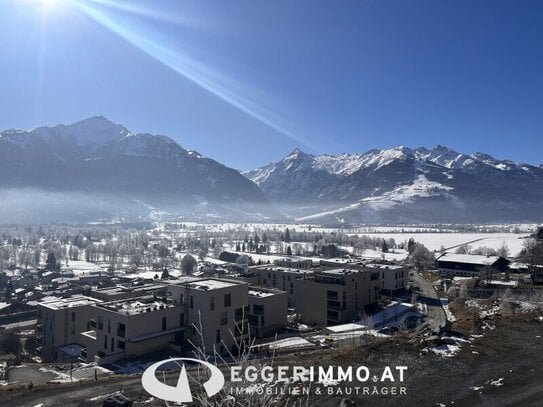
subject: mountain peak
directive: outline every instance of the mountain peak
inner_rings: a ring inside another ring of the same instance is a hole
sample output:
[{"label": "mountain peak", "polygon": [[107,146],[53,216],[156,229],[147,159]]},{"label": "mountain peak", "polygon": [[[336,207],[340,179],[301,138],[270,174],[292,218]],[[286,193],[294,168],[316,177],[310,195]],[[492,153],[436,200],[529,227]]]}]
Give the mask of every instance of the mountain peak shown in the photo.
[{"label": "mountain peak", "polygon": [[287,157],[297,155],[305,155],[305,154],[302,150],[297,147],[296,146],[287,156]]},{"label": "mountain peak", "polygon": [[79,144],[83,145],[94,144],[104,144],[110,141],[124,137],[130,133],[126,128],[109,120],[103,116],[95,116],[76,122],[65,127],[69,136],[71,136],[75,138]]}]

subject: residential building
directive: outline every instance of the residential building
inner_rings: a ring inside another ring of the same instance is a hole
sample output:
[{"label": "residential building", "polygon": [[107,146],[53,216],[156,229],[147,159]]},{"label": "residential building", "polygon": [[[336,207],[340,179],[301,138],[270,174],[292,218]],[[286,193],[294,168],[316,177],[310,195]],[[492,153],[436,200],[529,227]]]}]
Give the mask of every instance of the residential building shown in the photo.
[{"label": "residential building", "polygon": [[380,278],[381,284],[380,288],[382,294],[391,296],[396,295],[405,290],[409,276],[409,272],[406,267],[399,265],[375,264],[371,263],[364,266],[370,269],[375,270],[380,273]]},{"label": "residential building", "polygon": [[60,299],[56,298],[37,303],[37,314],[36,335],[38,343],[38,349],[43,361],[66,360],[70,359],[70,355],[63,352],[65,346],[74,344],[80,347],[80,333],[89,329],[87,326],[88,321],[94,317],[95,313],[94,305],[99,304],[100,300],[80,295]]},{"label": "residential building", "polygon": [[378,301],[380,288],[380,275],[378,271],[349,269],[332,269],[317,272],[313,275],[296,281],[296,310],[302,322],[311,325],[325,326],[338,324],[360,319],[367,307]]},{"label": "residential building", "polygon": [[249,267],[249,273],[243,277],[252,285],[267,288],[273,288],[287,292],[288,298],[288,308],[296,308],[296,288],[295,281],[313,274],[314,271],[266,265]]},{"label": "residential building", "polygon": [[171,298],[155,296],[143,296],[138,298],[126,299],[104,303],[99,303],[92,307],[93,315],[89,322],[89,329],[81,332],[80,343],[85,347],[80,356],[88,362],[95,362],[102,364],[138,356],[158,350],[177,346],[178,350],[184,339],[183,332],[187,330],[184,307],[176,305]]},{"label": "residential building", "polygon": [[284,327],[287,320],[288,296],[286,292],[279,290],[266,288],[262,288],[251,286],[248,292],[248,298],[249,312],[248,319],[251,331],[251,337],[256,338],[271,336]]},{"label": "residential building", "polygon": [[167,286],[167,291],[176,305],[184,305],[187,311],[187,322],[191,328],[190,339],[191,343],[198,347],[202,347],[206,353],[218,352],[223,354],[228,349],[233,350],[239,342],[246,339],[248,335],[247,319],[249,314],[248,305],[248,284],[242,281],[217,279],[205,279]]}]

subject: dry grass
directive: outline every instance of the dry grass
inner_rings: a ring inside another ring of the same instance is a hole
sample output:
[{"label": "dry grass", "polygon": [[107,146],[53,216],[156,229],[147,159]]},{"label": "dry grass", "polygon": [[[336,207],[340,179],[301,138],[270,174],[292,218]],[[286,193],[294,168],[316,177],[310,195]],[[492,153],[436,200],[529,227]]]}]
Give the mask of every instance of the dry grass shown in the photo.
[{"label": "dry grass", "polygon": [[456,321],[452,322],[451,330],[467,335],[477,334],[480,333],[480,325],[479,310],[467,307],[464,299],[459,298],[449,304],[449,309],[455,317]]}]

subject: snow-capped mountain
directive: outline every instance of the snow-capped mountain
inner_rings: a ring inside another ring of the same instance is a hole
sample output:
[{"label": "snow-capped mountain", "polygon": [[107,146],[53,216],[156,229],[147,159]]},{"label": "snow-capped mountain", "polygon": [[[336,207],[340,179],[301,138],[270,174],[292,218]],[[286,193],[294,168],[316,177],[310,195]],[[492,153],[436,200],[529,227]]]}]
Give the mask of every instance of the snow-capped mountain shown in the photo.
[{"label": "snow-capped mountain", "polygon": [[335,222],[470,222],[523,220],[540,221],[543,217],[543,168],[505,160],[498,160],[487,154],[481,153],[467,155],[439,145],[431,149],[399,147],[380,150],[371,150],[366,153],[312,156],[297,149],[280,161],[255,170],[244,172],[245,176],[257,183],[269,199],[285,212],[301,220]]},{"label": "snow-capped mountain", "polygon": [[276,215],[259,188],[237,171],[192,151],[188,151],[166,136],[133,133],[103,117],[94,117],[73,124],[42,127],[27,131],[11,129],[0,133],[0,188],[5,196],[9,193],[10,199],[0,199],[0,214],[4,221],[23,221],[28,218],[35,219],[30,213],[45,213],[43,221],[83,220],[89,218],[118,216],[129,217],[136,215],[146,216],[151,212],[179,214],[194,214],[204,216],[226,216],[232,218],[259,218]]}]

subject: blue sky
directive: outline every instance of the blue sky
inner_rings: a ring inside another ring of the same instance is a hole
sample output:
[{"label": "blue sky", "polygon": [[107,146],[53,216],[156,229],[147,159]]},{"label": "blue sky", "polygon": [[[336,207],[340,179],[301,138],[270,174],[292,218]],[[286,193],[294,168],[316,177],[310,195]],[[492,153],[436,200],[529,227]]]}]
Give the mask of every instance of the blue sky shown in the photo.
[{"label": "blue sky", "polygon": [[311,153],[358,152],[397,145],[418,146],[446,145],[466,153],[481,151],[505,158],[537,164],[543,162],[543,1],[390,1],[244,0],[215,1],[0,0],[0,128],[30,128],[45,124],[69,123],[95,115],[103,115],[135,131],[169,135],[185,147],[193,149],[236,168],[248,169],[277,160],[296,147]]}]

